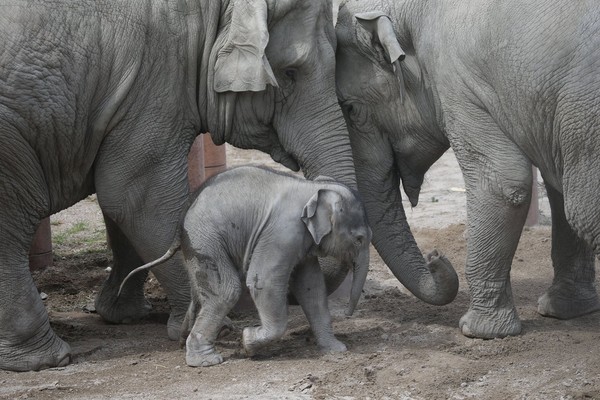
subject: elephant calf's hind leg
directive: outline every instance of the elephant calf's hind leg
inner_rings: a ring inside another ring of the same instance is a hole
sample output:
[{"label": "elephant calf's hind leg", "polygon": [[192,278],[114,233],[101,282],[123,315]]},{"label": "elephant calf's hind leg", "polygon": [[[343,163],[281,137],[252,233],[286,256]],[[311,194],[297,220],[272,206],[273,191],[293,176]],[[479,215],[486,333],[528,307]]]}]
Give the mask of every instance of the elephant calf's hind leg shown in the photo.
[{"label": "elephant calf's hind leg", "polygon": [[226,320],[227,315],[237,302],[241,294],[241,282],[237,271],[229,260],[226,255],[223,254],[213,259],[220,260],[219,264],[211,258],[202,256],[186,263],[191,281],[191,288],[193,300],[185,320],[190,320],[193,312],[197,312],[193,326],[186,340],[186,364],[195,367],[201,366],[206,367],[222,363],[223,359],[220,353],[216,351],[215,342]]}]

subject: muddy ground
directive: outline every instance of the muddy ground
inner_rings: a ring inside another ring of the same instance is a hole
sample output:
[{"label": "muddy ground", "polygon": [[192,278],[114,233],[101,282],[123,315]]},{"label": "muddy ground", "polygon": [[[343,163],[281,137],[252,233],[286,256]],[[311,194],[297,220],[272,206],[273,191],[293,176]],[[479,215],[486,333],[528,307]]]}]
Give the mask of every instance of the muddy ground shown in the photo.
[{"label": "muddy ground", "polygon": [[[218,345],[226,360],[222,365],[206,368],[190,368],[185,365],[184,351],[166,337],[168,308],[165,296],[155,279],[150,277],[146,286],[147,296],[155,308],[148,319],[129,325],[108,325],[93,311],[93,300],[111,264],[100,214],[93,196],[52,217],[54,266],[34,276],[39,289],[47,295],[46,303],[53,327],[74,349],[73,363],[67,367],[27,373],[0,372],[0,398],[69,399],[141,398],[150,399],[202,398],[223,399],[493,399],[600,399],[600,312],[570,321],[543,318],[536,313],[537,299],[551,283],[550,240],[547,211],[541,195],[540,225],[525,229],[513,264],[512,279],[515,300],[525,328],[520,336],[494,340],[467,339],[458,332],[458,320],[467,309],[469,300],[464,274],[466,242],[463,185],[454,157],[450,152],[438,162],[428,177],[419,206],[407,212],[422,252],[437,248],[445,253],[457,269],[460,277],[460,291],[454,303],[442,307],[430,306],[416,299],[400,286],[373,250],[370,276],[354,317],[344,317],[346,298],[332,299],[330,303],[336,335],[348,345],[349,351],[342,354],[321,354],[316,347],[305,318],[298,307],[291,307],[289,329],[283,339],[253,358],[245,358],[240,343],[242,327],[258,323],[253,311],[232,313],[234,329],[219,340]],[[228,149],[228,163],[270,163],[266,157],[258,153]]]}]

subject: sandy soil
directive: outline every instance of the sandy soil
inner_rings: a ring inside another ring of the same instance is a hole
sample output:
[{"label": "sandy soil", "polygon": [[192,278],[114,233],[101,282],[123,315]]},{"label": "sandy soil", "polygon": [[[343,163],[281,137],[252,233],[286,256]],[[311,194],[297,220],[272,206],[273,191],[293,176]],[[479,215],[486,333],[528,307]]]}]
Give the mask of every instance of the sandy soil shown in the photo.
[{"label": "sandy soil", "polygon": [[[423,253],[437,248],[447,255],[459,272],[461,288],[456,300],[447,306],[435,307],[420,302],[402,288],[373,250],[372,267],[364,294],[353,317],[343,317],[346,298],[331,299],[336,335],[349,346],[349,351],[342,354],[322,354],[317,350],[305,318],[298,307],[291,307],[289,330],[283,339],[253,358],[245,358],[240,345],[242,327],[258,323],[253,311],[233,313],[234,329],[219,340],[218,346],[227,360],[222,365],[206,368],[190,368],[185,365],[184,353],[177,343],[168,340],[165,326],[168,310],[164,294],[153,278],[148,279],[146,290],[155,310],[146,320],[130,325],[108,325],[93,311],[93,299],[111,264],[100,215],[93,196],[52,217],[54,248],[54,267],[34,276],[39,289],[47,295],[46,303],[54,329],[73,346],[74,362],[67,367],[27,373],[0,372],[0,398],[71,399],[137,398],[154,399],[195,398],[230,399],[498,399],[600,399],[600,313],[568,321],[543,318],[536,313],[537,299],[551,283],[550,236],[547,206],[541,193],[541,224],[524,230],[513,266],[512,277],[514,296],[525,328],[520,336],[487,341],[465,338],[457,331],[458,320],[468,307],[468,292],[464,277],[465,243],[465,220],[463,182],[452,154],[448,153],[435,166],[429,175],[418,207],[407,212]],[[272,163],[261,153],[228,149],[228,163]]]}]

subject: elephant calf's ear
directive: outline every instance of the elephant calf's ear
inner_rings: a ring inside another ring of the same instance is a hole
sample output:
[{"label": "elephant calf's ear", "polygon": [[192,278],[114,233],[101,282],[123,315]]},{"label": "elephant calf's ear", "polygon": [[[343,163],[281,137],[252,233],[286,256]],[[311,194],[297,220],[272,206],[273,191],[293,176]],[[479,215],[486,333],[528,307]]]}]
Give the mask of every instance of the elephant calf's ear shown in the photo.
[{"label": "elephant calf's ear", "polygon": [[330,233],[332,229],[332,219],[335,203],[341,198],[338,194],[330,190],[320,189],[315,195],[314,194],[304,207],[301,219],[307,227],[316,244],[319,245],[324,236]]},{"label": "elephant calf's ear", "polygon": [[269,34],[267,24],[267,5],[265,0],[247,0],[243,1],[235,1],[233,5],[231,21],[224,46],[218,52],[215,65],[214,90],[218,92],[232,91],[236,92],[251,91],[261,91],[266,89],[266,85],[278,86],[276,79],[265,54],[265,50],[269,40]]}]

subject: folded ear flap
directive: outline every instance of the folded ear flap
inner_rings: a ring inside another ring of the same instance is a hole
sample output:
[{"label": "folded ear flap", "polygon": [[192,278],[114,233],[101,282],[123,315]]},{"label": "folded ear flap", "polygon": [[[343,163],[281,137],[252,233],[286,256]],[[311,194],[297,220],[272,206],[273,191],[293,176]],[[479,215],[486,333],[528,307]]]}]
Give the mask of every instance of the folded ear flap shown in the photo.
[{"label": "folded ear flap", "polygon": [[400,83],[400,96],[402,103],[404,98],[404,79],[402,74],[402,70],[399,63],[405,59],[406,55],[399,43],[396,37],[390,18],[382,12],[375,11],[364,13],[356,14],[355,17],[362,27],[372,34],[374,39],[377,39],[383,48],[388,62],[392,63],[394,72]]},{"label": "folded ear flap", "polygon": [[331,190],[324,189],[320,189],[307,203],[304,207],[301,219],[307,227],[316,244],[319,245],[324,237],[331,232],[332,226],[333,216],[336,204],[341,200],[341,196],[337,193]]},{"label": "folded ear flap", "polygon": [[393,64],[397,60],[401,61],[405,59],[405,54],[400,45],[395,35],[391,21],[389,17],[383,13],[378,11],[356,14],[355,17],[359,23],[377,39],[384,49],[389,62]]},{"label": "folded ear flap", "polygon": [[267,26],[267,5],[266,0],[233,0],[232,15],[228,33],[224,45],[218,52],[215,67],[214,88],[216,92],[232,91],[236,92],[251,91],[261,91],[266,89],[266,85],[278,86],[270,65],[265,55],[265,51],[269,38],[269,34]]}]

